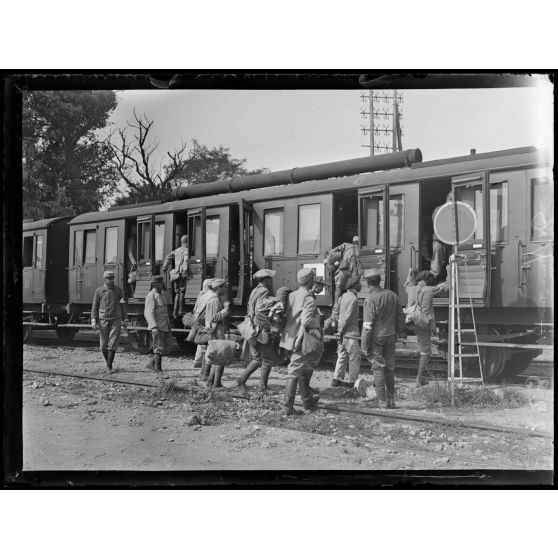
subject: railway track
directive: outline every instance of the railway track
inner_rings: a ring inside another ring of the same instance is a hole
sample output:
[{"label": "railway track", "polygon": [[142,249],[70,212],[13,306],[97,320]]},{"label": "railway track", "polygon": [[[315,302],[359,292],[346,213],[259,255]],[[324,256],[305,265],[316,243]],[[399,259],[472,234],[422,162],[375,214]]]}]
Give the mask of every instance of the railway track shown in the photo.
[{"label": "railway track", "polygon": [[[458,421],[430,416],[426,417],[411,412],[398,410],[398,411],[378,409],[355,409],[343,405],[323,404],[319,407],[326,411],[332,411],[344,415],[372,416],[387,419],[393,421],[415,422],[427,424],[477,430],[486,432],[511,434],[524,437],[554,438],[553,433],[542,431],[491,425],[470,421]],[[66,377],[104,383],[115,384],[131,385],[157,389],[161,388],[161,383],[141,382],[119,379],[109,376],[93,376],[41,370],[25,368],[24,372]],[[174,389],[183,390],[205,391],[205,389],[192,382],[185,385],[175,385]],[[219,392],[234,399],[248,399],[227,389]],[[296,407],[301,407],[299,403],[295,403]]]},{"label": "railway track", "polygon": [[[529,387],[536,387],[537,379],[542,379],[542,387],[551,387],[550,379],[553,375],[553,363],[546,361],[533,361],[526,370],[517,377],[505,380],[509,383],[520,385],[532,383]],[[28,340],[26,344],[30,345],[58,347],[62,345],[71,348],[81,348],[90,352],[98,352],[98,339],[91,334],[89,338],[85,337],[68,341],[62,341],[55,337],[52,331],[50,337],[47,332],[40,332],[40,336]],[[415,375],[418,367],[418,358],[406,355],[397,356],[396,375],[403,377],[411,377]],[[447,364],[445,360],[433,358],[431,365],[431,375],[442,378],[446,377]],[[190,355],[172,341],[169,347],[169,356],[193,357],[193,350]],[[135,352],[127,335],[122,335],[120,347]],[[320,368],[327,370],[334,369],[335,360],[328,359],[320,362]],[[362,369],[368,371],[368,365],[363,360]]]}]

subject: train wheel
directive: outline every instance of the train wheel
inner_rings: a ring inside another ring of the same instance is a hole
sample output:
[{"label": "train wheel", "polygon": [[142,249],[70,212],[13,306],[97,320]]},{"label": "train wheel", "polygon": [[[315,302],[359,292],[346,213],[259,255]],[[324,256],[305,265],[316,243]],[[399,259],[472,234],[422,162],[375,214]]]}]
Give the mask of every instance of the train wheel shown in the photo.
[{"label": "train wheel", "polygon": [[141,331],[133,332],[129,331],[128,334],[132,348],[142,354],[148,354],[151,350],[152,345],[151,334],[149,331]]},{"label": "train wheel", "polygon": [[481,349],[482,360],[483,364],[483,374],[486,379],[492,381],[497,380],[504,370],[504,366],[508,357],[508,354],[505,348],[493,347],[487,347]]},{"label": "train wheel", "polygon": [[23,343],[27,343],[30,339],[33,330],[33,326],[29,325],[25,325],[24,327],[23,325]]},{"label": "train wheel", "polygon": [[59,340],[63,341],[68,342],[72,341],[77,333],[77,328],[57,328],[56,331],[57,336]]},{"label": "train wheel", "polygon": [[530,376],[526,379],[525,384],[525,386],[530,389],[532,389],[540,387],[540,382],[541,384],[539,377],[535,376]]}]

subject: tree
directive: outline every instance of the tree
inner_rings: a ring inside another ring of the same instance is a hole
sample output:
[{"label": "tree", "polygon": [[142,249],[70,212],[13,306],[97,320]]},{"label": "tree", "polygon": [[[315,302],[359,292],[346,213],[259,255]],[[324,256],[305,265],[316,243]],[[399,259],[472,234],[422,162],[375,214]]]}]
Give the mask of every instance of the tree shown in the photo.
[{"label": "tree", "polygon": [[116,95],[111,91],[34,91],[24,93],[22,115],[23,179],[23,217],[38,219],[96,211],[117,188],[117,176],[112,160],[112,154],[105,141],[97,137],[96,132],[106,126],[109,115],[116,106]]},{"label": "tree", "polygon": [[134,110],[133,120],[129,121],[127,127],[114,130],[110,133],[107,143],[112,153],[116,168],[126,187],[126,194],[116,200],[115,205],[122,205],[157,200],[164,200],[170,197],[172,190],[180,184],[203,183],[221,179],[262,173],[268,169],[263,168],[250,171],[245,168],[246,159],[236,159],[231,157],[229,149],[221,146],[212,149],[192,139],[192,146],[188,151],[186,143],[182,141],[180,146],[172,151],[168,151],[164,159],[155,160],[155,153],[159,145],[157,140],[151,138],[154,121],[145,116],[138,116]]}]

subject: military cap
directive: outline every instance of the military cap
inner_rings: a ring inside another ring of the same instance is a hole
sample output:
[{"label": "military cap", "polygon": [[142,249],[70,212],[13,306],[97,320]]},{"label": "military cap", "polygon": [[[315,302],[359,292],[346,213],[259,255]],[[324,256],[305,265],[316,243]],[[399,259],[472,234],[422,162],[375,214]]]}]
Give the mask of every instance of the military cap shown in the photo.
[{"label": "military cap", "polygon": [[215,289],[221,286],[226,285],[226,281],[225,280],[220,278],[215,278],[217,279],[213,279],[212,284],[212,288]]},{"label": "military cap", "polygon": [[354,244],[358,244],[359,242],[359,238],[358,236],[354,236],[352,240],[353,245]]},{"label": "military cap", "polygon": [[152,276],[152,283],[163,283],[164,281],[163,276],[159,275],[154,275],[156,276]]},{"label": "military cap", "polygon": [[202,286],[202,290],[204,289],[206,290],[212,285],[213,279],[214,278],[206,278],[203,282]]},{"label": "military cap", "polygon": [[181,243],[186,243],[188,240],[188,235],[182,235],[180,241],[181,239]]},{"label": "military cap", "polygon": [[381,277],[381,273],[380,270],[372,268],[368,269],[366,269],[363,274],[365,278]]},{"label": "military cap", "polygon": [[115,276],[115,275],[114,271],[109,270],[105,270],[103,274],[103,278],[114,278]]},{"label": "military cap", "polygon": [[262,269],[258,271],[253,275],[254,280],[255,279],[262,279],[268,277],[274,277],[276,273],[276,271],[268,269]]},{"label": "military cap", "polygon": [[297,275],[297,279],[300,283],[304,283],[309,281],[314,276],[314,272],[312,269],[308,268],[303,268],[298,271]]}]

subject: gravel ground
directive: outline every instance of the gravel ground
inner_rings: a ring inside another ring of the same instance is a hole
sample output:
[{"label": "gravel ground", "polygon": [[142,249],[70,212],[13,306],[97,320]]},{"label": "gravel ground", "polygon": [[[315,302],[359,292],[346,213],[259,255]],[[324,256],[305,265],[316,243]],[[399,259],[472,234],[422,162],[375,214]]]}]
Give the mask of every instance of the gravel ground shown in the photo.
[{"label": "gravel ground", "polygon": [[[159,386],[152,388],[24,372],[23,434],[25,470],[207,470],[355,469],[364,470],[479,469],[553,469],[553,439],[438,425],[433,422],[402,421],[350,412],[341,413],[324,407],[339,405],[357,411],[373,409],[373,405],[352,391],[328,388],[332,370],[317,370],[311,383],[321,391],[320,410],[283,418],[280,409],[285,373],[285,367],[275,367],[270,382],[270,395],[257,395],[258,372],[250,382],[251,396],[248,400],[235,397],[234,380],[242,368],[239,363],[226,368],[224,380],[227,391],[208,391],[195,384],[198,371],[189,357],[164,358],[164,380],[143,369],[147,357],[126,351],[117,353],[115,361],[118,370],[110,379],[151,383]],[[441,417],[518,428],[553,432],[553,400],[551,390],[529,390],[519,387],[459,393],[461,407],[448,407],[443,384],[433,383],[417,391],[408,380],[397,379],[397,410],[427,417]],[[102,356],[94,348],[35,346],[26,344],[24,352],[24,369],[104,377]]]}]

